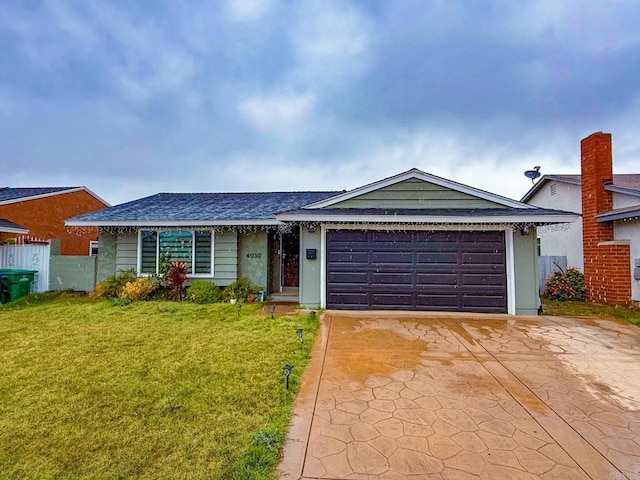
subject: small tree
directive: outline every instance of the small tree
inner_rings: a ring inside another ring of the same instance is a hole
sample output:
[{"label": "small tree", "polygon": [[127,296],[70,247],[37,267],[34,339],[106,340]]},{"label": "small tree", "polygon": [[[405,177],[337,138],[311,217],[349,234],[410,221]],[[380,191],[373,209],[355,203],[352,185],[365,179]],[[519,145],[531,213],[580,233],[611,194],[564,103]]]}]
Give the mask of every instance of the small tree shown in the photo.
[{"label": "small tree", "polygon": [[181,261],[174,261],[170,263],[167,285],[171,290],[173,298],[178,301],[182,299],[182,294],[186,283],[188,279],[188,267],[186,263]]}]

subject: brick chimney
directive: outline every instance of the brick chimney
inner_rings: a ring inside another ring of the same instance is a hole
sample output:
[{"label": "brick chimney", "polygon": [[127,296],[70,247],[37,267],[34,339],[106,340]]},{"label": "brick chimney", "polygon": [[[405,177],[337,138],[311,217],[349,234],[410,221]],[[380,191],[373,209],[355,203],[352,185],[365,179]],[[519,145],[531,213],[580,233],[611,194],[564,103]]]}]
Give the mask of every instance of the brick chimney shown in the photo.
[{"label": "brick chimney", "polygon": [[596,215],[613,209],[613,193],[604,189],[604,185],[613,181],[612,155],[612,137],[610,133],[596,132],[581,140],[581,178],[584,267],[587,300],[603,303],[628,305],[631,299],[630,248],[628,241],[615,241],[613,222],[597,222]]},{"label": "brick chimney", "polygon": [[613,199],[612,192],[604,190],[604,183],[613,181],[612,156],[612,142],[610,133],[595,132],[581,141],[581,172],[582,194],[583,236],[585,245],[591,246],[603,241],[613,241],[613,223],[597,223],[595,216],[613,208]]}]

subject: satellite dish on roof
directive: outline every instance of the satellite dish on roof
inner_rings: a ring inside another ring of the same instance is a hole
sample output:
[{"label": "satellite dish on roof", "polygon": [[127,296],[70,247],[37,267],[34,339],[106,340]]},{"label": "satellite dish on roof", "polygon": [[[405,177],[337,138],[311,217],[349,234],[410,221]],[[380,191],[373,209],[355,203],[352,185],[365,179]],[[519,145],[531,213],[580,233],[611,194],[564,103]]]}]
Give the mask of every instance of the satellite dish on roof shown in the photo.
[{"label": "satellite dish on roof", "polygon": [[535,166],[533,170],[528,170],[524,172],[524,174],[527,178],[531,179],[532,183],[533,183],[535,179],[539,178],[541,175],[540,171],[539,173],[540,166]]}]

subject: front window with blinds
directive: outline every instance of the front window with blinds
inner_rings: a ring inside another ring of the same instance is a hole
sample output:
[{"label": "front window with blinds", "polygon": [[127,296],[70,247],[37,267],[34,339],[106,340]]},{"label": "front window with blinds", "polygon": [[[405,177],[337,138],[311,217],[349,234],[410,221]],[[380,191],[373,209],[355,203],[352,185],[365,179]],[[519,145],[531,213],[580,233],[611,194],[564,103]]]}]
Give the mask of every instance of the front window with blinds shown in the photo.
[{"label": "front window with blinds", "polygon": [[160,258],[165,255],[169,255],[172,261],[181,261],[186,263],[189,268],[189,275],[196,275],[211,276],[213,272],[213,232],[209,231],[178,230],[166,231],[143,231],[139,234],[140,272],[149,274],[158,272]]}]

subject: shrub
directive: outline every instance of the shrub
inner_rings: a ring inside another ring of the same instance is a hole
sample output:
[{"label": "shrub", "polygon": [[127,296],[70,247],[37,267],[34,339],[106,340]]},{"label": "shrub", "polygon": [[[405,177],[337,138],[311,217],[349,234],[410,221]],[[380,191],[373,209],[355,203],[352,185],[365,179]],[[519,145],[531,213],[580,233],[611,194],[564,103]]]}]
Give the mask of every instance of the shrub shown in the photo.
[{"label": "shrub", "polygon": [[188,274],[188,267],[186,263],[181,261],[174,261],[170,263],[168,278],[166,282],[168,287],[171,288],[173,299],[178,301],[182,299],[182,295],[184,288],[184,286],[188,279],[187,272]]},{"label": "shrub", "polygon": [[232,299],[234,298],[241,302],[245,302],[248,296],[256,293],[260,289],[252,283],[245,274],[242,277],[236,280],[227,286],[224,292],[225,299]]},{"label": "shrub", "polygon": [[92,296],[95,298],[99,298],[103,299],[108,298],[116,298],[121,296],[124,287],[127,283],[132,282],[137,278],[135,271],[132,268],[131,270],[121,271],[103,281],[97,283]]},{"label": "shrub", "polygon": [[149,295],[154,291],[155,287],[151,279],[144,277],[137,277],[134,281],[126,283],[122,291],[122,297],[135,301],[144,300],[148,299]]},{"label": "shrub", "polygon": [[222,296],[220,290],[214,282],[205,280],[196,280],[187,288],[187,298],[196,303],[202,304],[209,303],[217,303],[222,300]]},{"label": "shrub", "polygon": [[580,301],[585,299],[585,289],[584,276],[582,272],[575,268],[570,268],[565,272],[557,271],[547,279],[543,296],[551,300],[568,301]]}]

